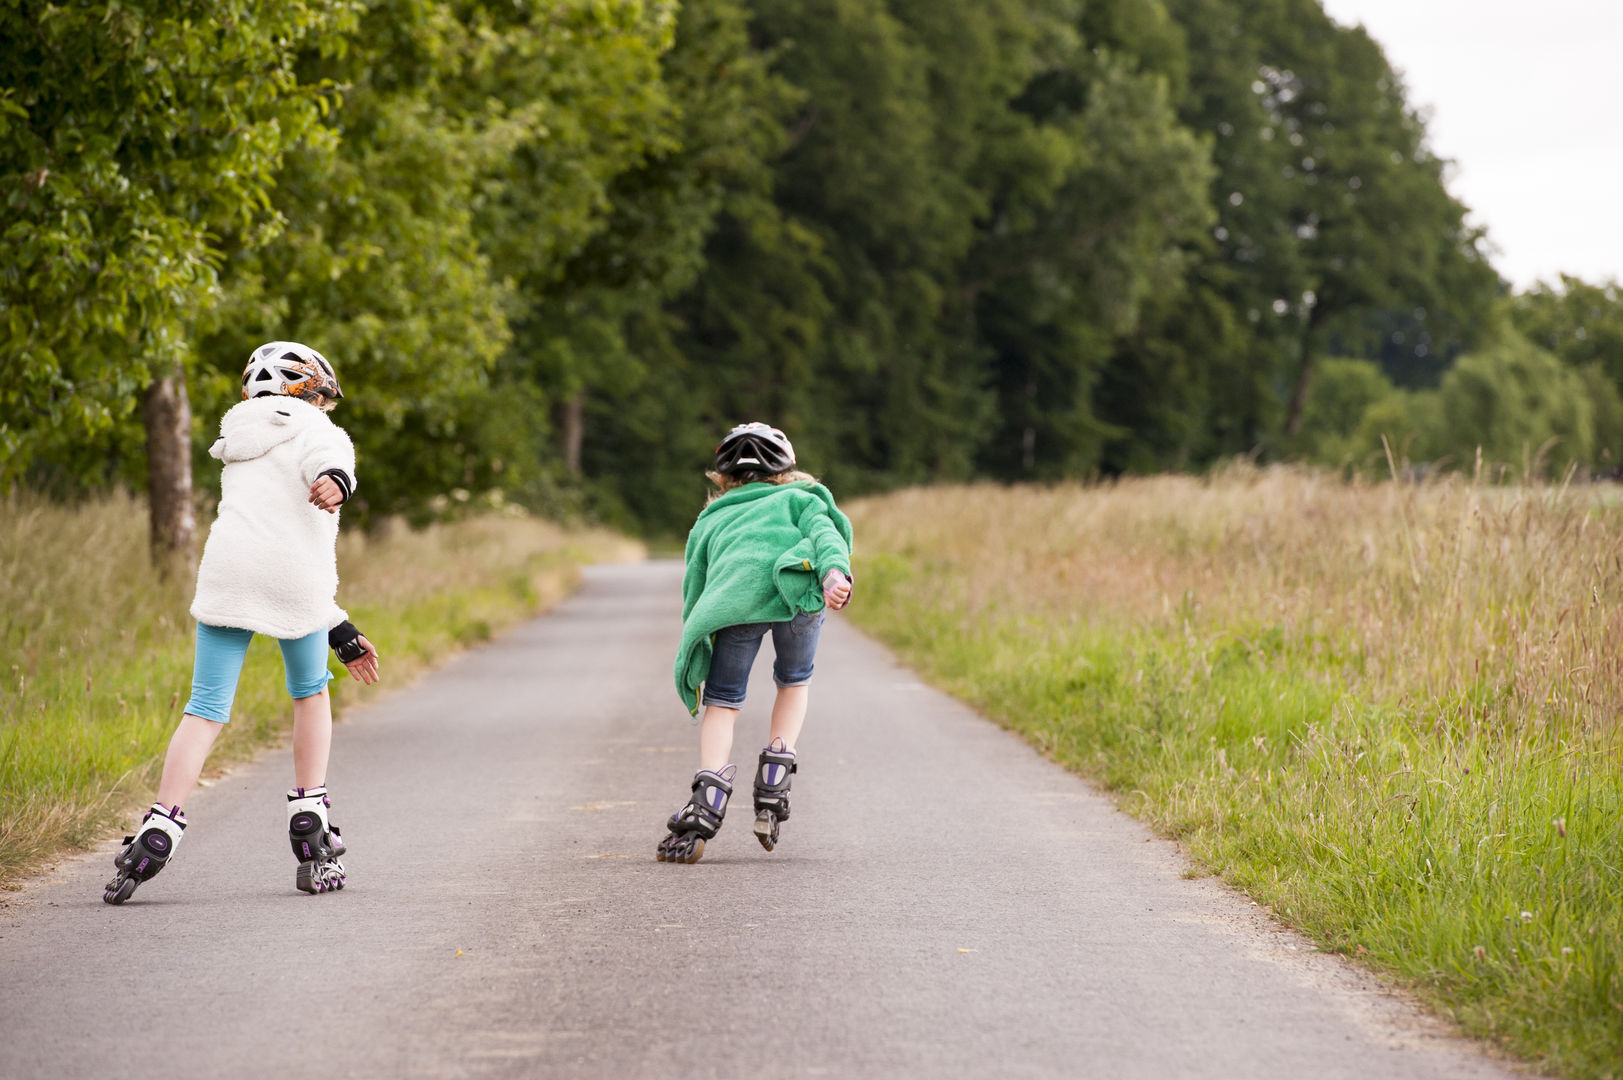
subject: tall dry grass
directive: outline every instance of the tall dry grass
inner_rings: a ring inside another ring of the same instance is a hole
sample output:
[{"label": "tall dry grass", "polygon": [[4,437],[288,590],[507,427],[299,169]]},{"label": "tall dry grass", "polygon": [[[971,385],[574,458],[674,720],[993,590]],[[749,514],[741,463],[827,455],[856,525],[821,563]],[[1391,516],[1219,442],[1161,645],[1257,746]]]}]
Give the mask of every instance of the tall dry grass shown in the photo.
[{"label": "tall dry grass", "polygon": [[[70,507],[21,496],[0,502],[0,762],[0,884],[56,853],[92,842],[146,796],[190,685],[194,625],[187,612],[194,582],[156,577],[148,565],[145,503],[125,494]],[[638,557],[641,547],[611,532],[575,531],[522,515],[496,514],[413,531],[394,524],[372,533],[345,531],[339,542],[340,603],[382,652],[385,681],[372,689],[344,680],[333,684],[336,711],[397,687],[451,650],[482,639],[566,594],[583,562]],[[240,759],[281,736],[291,719],[274,643],[257,639],[249,652],[231,722],[210,761],[214,766]]]},{"label": "tall dry grass", "polygon": [[936,586],[960,591],[965,615],[1021,613],[1188,631],[1275,626],[1295,642],[1331,640],[1360,660],[1362,691],[1382,699],[1433,698],[1492,686],[1479,721],[1558,734],[1615,735],[1623,702],[1623,499],[1615,486],[1503,488],[1451,476],[1426,485],[1368,482],[1302,469],[1233,467],[1209,478],[1162,476],[1093,487],[1024,488],[987,485],[917,489],[855,504],[864,549],[964,571],[944,575]]},{"label": "tall dry grass", "polygon": [[1623,677],[1623,512],[1616,487],[1496,487],[1453,477],[1422,485],[1347,480],[1301,469],[1235,467],[1208,478],[1156,477],[1090,487],[1008,488],[989,485],[909,491],[853,504],[863,596],[853,615],[933,679],[1023,735],[1055,759],[1117,791],[1123,807],[1185,841],[1194,857],[1326,944],[1403,978],[1444,1014],[1563,1075],[1600,1078],[1623,1076]]}]

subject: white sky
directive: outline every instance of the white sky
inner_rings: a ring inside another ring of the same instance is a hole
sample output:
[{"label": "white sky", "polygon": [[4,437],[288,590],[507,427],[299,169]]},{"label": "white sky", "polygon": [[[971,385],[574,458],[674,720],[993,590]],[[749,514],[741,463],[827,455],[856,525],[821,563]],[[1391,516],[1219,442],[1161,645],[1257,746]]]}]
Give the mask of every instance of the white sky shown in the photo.
[{"label": "white sky", "polygon": [[1345,25],[1363,25],[1406,81],[1410,105],[1424,111],[1434,152],[1455,162],[1448,187],[1487,229],[1496,268],[1519,289],[1565,272],[1593,282],[1623,278],[1623,0],[1321,0],[1330,17]]}]

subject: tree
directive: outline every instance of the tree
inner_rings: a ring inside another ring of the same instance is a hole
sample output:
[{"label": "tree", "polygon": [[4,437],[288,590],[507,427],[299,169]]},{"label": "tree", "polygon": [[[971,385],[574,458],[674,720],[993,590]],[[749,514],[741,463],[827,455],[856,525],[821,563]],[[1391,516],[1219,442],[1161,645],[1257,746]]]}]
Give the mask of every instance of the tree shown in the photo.
[{"label": "tree", "polygon": [[593,510],[621,523],[673,529],[689,520],[703,495],[702,472],[718,421],[716,376],[694,372],[676,341],[689,330],[670,310],[677,297],[695,288],[720,235],[756,221],[766,230],[781,224],[770,198],[772,175],[768,161],[783,143],[783,121],[797,100],[789,85],[769,71],[771,57],[750,44],[747,9],[737,0],[690,0],[681,7],[672,49],[661,59],[661,74],[671,101],[667,137],[640,165],[617,176],[611,187],[609,219],[565,270],[566,287],[547,299],[556,332],[585,361],[572,364],[573,394],[566,398],[565,436],[578,439],[580,471],[588,477]]},{"label": "tree", "polygon": [[[1479,449],[1486,462],[1560,471],[1572,463],[1591,463],[1597,455],[1596,403],[1590,396],[1594,389],[1574,370],[1564,367],[1552,354],[1513,334],[1498,346],[1462,356],[1442,380],[1438,393],[1439,424],[1433,440],[1436,451],[1458,463],[1471,463]],[[1613,417],[1619,412],[1615,390],[1601,406]]]},{"label": "tree", "polygon": [[[595,0],[569,0],[541,9],[490,4],[484,16],[503,33],[488,62],[471,69],[462,91],[473,101],[498,101],[510,119],[513,140],[499,165],[483,179],[475,223],[495,275],[514,283],[513,340],[493,376],[508,401],[527,412],[529,476],[512,478],[537,489],[551,488],[552,465],[563,458],[578,462],[578,443],[556,446],[549,438],[549,415],[562,412],[567,430],[579,431],[581,398],[588,384],[626,366],[615,313],[604,311],[604,292],[572,275],[570,266],[609,225],[615,209],[615,178],[638,168],[651,155],[675,149],[676,113],[659,65],[675,41],[675,6],[656,3],[601,4]],[[670,242],[659,235],[654,251]]]},{"label": "tree", "polygon": [[361,19],[351,47],[338,54],[306,53],[300,64],[304,78],[344,86],[344,102],[323,120],[322,138],[288,155],[270,198],[285,226],[272,241],[255,245],[232,234],[223,273],[226,301],[213,314],[202,342],[208,376],[201,387],[223,407],[235,401],[241,365],[251,349],[265,340],[294,339],[316,346],[334,362],[346,392],[343,422],[357,443],[363,481],[350,512],[391,513],[413,510],[434,494],[487,484],[493,463],[516,457],[513,444],[494,435],[488,371],[511,339],[507,321],[512,291],[493,275],[474,229],[472,210],[481,178],[501,164],[511,139],[499,114],[461,111],[463,103],[448,87],[464,67],[477,64],[488,43],[445,3],[374,3]]},{"label": "tree", "polygon": [[[1055,149],[1043,170],[1029,167],[1030,152],[1007,154],[1005,180],[971,262],[977,324],[993,354],[1000,408],[998,430],[982,456],[987,466],[1008,477],[1076,475],[1099,467],[1106,443],[1127,433],[1114,419],[1142,396],[1132,385],[1116,386],[1104,374],[1116,343],[1140,330],[1146,303],[1182,292],[1188,260],[1181,246],[1194,241],[1210,220],[1204,192],[1211,177],[1207,149],[1176,123],[1166,74],[1144,70],[1128,41],[1105,35],[1123,33],[1113,12],[1088,6],[1069,54],[1033,76],[1015,106],[1032,121],[1033,149],[1045,143]],[[1178,56],[1172,49],[1163,61],[1175,70]],[[1161,44],[1134,40],[1159,55]]]},{"label": "tree", "polygon": [[976,445],[992,417],[981,358],[954,311],[953,282],[985,204],[971,171],[988,116],[984,87],[1006,85],[998,31],[1019,7],[1005,3],[982,6],[963,2],[876,5],[849,0],[810,3],[759,0],[754,31],[766,47],[782,49],[778,72],[805,95],[776,168],[776,203],[789,226],[763,233],[799,263],[768,268],[771,258],[750,253],[740,265],[766,268],[769,275],[737,309],[705,318],[713,326],[749,324],[781,332],[773,342],[753,330],[709,343],[710,355],[758,378],[737,388],[732,416],[769,410],[805,434],[805,445],[832,463],[829,474],[871,484],[969,475]]},{"label": "tree", "polygon": [[1616,282],[1591,284],[1563,274],[1558,287],[1541,283],[1513,298],[1509,311],[1514,326],[1535,344],[1557,355],[1568,366],[1580,369],[1594,366],[1604,373],[1614,385],[1623,388],[1623,293]]},{"label": "tree", "polygon": [[1399,393],[1377,364],[1368,360],[1328,358],[1320,362],[1320,369],[1304,408],[1302,428],[1302,452],[1308,460],[1329,465],[1363,465],[1371,456],[1381,453],[1381,436],[1385,435],[1393,445],[1402,445],[1402,437],[1411,433],[1406,421],[1397,429],[1370,431],[1367,422],[1374,409],[1386,424],[1387,403]]},{"label": "tree", "polygon": [[[1181,116],[1193,130],[1211,134],[1217,171],[1210,194],[1220,218],[1212,231],[1218,268],[1197,272],[1245,321],[1266,359],[1236,358],[1241,383],[1277,382],[1286,387],[1279,425],[1287,439],[1297,434],[1318,358],[1332,344],[1344,354],[1372,354],[1380,348],[1370,331],[1373,318],[1398,311],[1422,324],[1409,348],[1420,352],[1453,351],[1474,341],[1500,286],[1460,205],[1443,187],[1444,163],[1427,148],[1423,124],[1405,102],[1403,87],[1377,46],[1361,28],[1342,28],[1328,19],[1315,0],[1166,0],[1190,39],[1190,78]],[[1270,408],[1258,408],[1245,422],[1254,430],[1232,449],[1269,441]]]},{"label": "tree", "polygon": [[335,48],[354,19],[355,5],[263,4],[245,0],[55,4],[22,0],[0,9],[0,183],[7,199],[7,259],[0,269],[0,313],[8,330],[0,348],[0,449],[0,482],[14,484],[28,465],[52,449],[103,433],[139,409],[146,436],[154,556],[191,559],[190,418],[185,375],[192,358],[192,319],[218,299],[218,233],[231,228],[255,240],[274,234],[279,222],[267,209],[268,192],[285,153],[310,132],[325,104],[323,87],[299,83],[293,65],[303,42]]}]

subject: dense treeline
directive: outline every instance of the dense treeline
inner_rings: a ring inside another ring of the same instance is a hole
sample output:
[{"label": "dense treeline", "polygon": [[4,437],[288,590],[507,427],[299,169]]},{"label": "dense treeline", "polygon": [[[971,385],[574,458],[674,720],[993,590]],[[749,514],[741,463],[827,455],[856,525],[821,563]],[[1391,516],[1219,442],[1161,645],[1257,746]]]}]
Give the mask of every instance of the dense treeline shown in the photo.
[{"label": "dense treeline", "polygon": [[575,509],[662,530],[691,514],[711,439],[734,420],[767,417],[790,429],[807,463],[847,490],[978,475],[1025,479],[1197,467],[1235,453],[1363,464],[1385,439],[1413,460],[1492,458],[1606,465],[1623,451],[1623,307],[1614,289],[1573,282],[1508,298],[1380,48],[1306,0],[568,0],[529,4],[420,0],[13,3],[0,7],[0,166],[8,257],[0,267],[0,481],[65,493],[122,482],[152,490],[157,545],[187,551],[190,472],[253,344],[276,337],[306,341],[337,362],[364,466],[357,511],[414,513],[492,492],[553,512]]}]

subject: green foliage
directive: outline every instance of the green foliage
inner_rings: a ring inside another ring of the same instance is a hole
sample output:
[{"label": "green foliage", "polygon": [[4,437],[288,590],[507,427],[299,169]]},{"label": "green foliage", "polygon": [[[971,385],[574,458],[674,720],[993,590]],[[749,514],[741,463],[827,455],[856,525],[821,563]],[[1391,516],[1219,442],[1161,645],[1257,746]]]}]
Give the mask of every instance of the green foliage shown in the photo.
[{"label": "green foliage", "polygon": [[[327,86],[300,82],[293,68],[300,49],[338,47],[355,16],[354,3],[148,2],[57,4],[20,0],[0,6],[0,190],[6,199],[6,259],[0,269],[0,370],[0,484],[9,484],[38,459],[60,449],[72,460],[77,443],[125,421],[154,370],[190,358],[190,320],[217,300],[221,255],[215,236],[229,228],[253,244],[275,233],[281,224],[267,201],[286,152],[309,135],[329,102]],[[93,461],[78,457],[78,468],[96,471]]]},{"label": "green foliage", "polygon": [[[1044,478],[1205,466],[1231,453],[1360,460],[1393,430],[1413,460],[1502,452],[1541,431],[1562,436],[1560,459],[1605,464],[1623,448],[1623,324],[1615,289],[1570,281],[1511,301],[1510,321],[1577,373],[1540,399],[1479,371],[1441,390],[1443,372],[1462,351],[1499,356],[1498,283],[1390,64],[1363,31],[1336,26],[1314,0],[567,0],[536,6],[480,0],[351,0],[338,4],[50,5],[19,0],[0,9],[0,179],[13,258],[0,270],[0,481],[72,490],[144,477],[137,399],[156,371],[183,364],[195,402],[199,475],[211,484],[216,470],[201,456],[250,348],[275,337],[309,341],[335,361],[348,394],[340,418],[358,439],[363,480],[355,512],[416,515],[492,488],[551,513],[585,512],[661,533],[682,529],[699,502],[707,447],[732,422],[767,417],[792,432],[806,464],[845,491],[971,475]],[[1492,430],[1456,417],[1449,402],[1486,393],[1495,385]],[[1384,398],[1369,374],[1325,359],[1376,361],[1405,396]],[[1589,406],[1555,406],[1584,387]]]},{"label": "green foliage", "polygon": [[1509,312],[1516,328],[1533,343],[1559,357],[1568,366],[1581,369],[1594,366],[1600,369],[1614,385],[1623,386],[1623,295],[1614,281],[1595,286],[1564,275],[1558,288],[1541,283],[1513,299]]},{"label": "green foliage", "polygon": [[[1401,410],[1394,413],[1391,406],[1399,403],[1396,389],[1375,362],[1363,360],[1329,359],[1320,362],[1318,376],[1311,387],[1305,409],[1300,441],[1300,453],[1306,460],[1329,465],[1365,465],[1382,452],[1380,439],[1384,435],[1395,445],[1401,445],[1401,437],[1409,432],[1407,414]],[[1384,459],[1377,467],[1385,469]]]},{"label": "green foliage", "polygon": [[1614,281],[1595,286],[1572,277],[1562,276],[1560,289],[1541,284],[1513,299],[1508,310],[1514,326],[1534,344],[1554,354],[1567,367],[1576,371],[1581,384],[1580,395],[1591,404],[1593,415],[1594,449],[1588,460],[1598,469],[1612,474],[1623,464],[1623,359],[1623,295]]},{"label": "green foliage", "polygon": [[[1557,1075],[1607,1080],[1623,1054],[1617,974],[1623,960],[1623,773],[1613,712],[1578,691],[1570,702],[1507,711],[1522,664],[1493,660],[1515,648],[1553,582],[1511,608],[1490,645],[1460,668],[1477,680],[1431,692],[1410,674],[1383,695],[1369,675],[1382,665],[1361,640],[1352,609],[1333,603],[1303,621],[1254,622],[1235,613],[1222,577],[1158,617],[1136,618],[1117,609],[1108,581],[1145,580],[1135,526],[1164,536],[1200,531],[1174,502],[1134,496],[1140,518],[1082,505],[1099,495],[1071,489],[1048,498],[1042,521],[1106,518],[1124,533],[1121,542],[1067,547],[1063,525],[1047,536],[1028,519],[1029,543],[956,534],[968,497],[953,508],[873,499],[857,512],[878,527],[858,569],[863,591],[851,615],[933,682],[1023,737],[1063,766],[1096,780],[1128,811],[1178,841],[1199,867],[1219,875],[1328,948],[1399,978],[1466,1031],[1503,1044]],[[1576,537],[1579,526],[1512,528],[1483,561],[1545,562],[1553,534]],[[974,588],[987,558],[1004,558],[1042,584],[1082,579],[1090,600],[1004,579],[993,592]],[[1467,622],[1499,622],[1471,589],[1419,598],[1424,607],[1465,605]],[[1201,545],[1151,556],[1162,581],[1180,579],[1175,565],[1198,558]],[[1314,514],[1317,529],[1335,517],[1313,498],[1278,498],[1282,515]],[[1588,665],[1556,678],[1548,694],[1591,684]],[[1368,372],[1337,362],[1341,382],[1374,388]],[[1457,586],[1462,564],[1451,556],[1433,572]],[[1459,528],[1481,544],[1481,520],[1461,515]],[[1270,546],[1267,562],[1302,557]],[[1591,551],[1612,543],[1591,529]],[[1371,520],[1366,527],[1397,531],[1396,523]]]},{"label": "green foliage", "polygon": [[[9,664],[0,691],[0,887],[62,849],[93,844],[150,792],[189,687],[196,629],[186,614],[190,584],[130,571],[130,557],[146,539],[140,505],[127,495],[116,495],[62,508],[29,496],[0,499],[0,652]],[[489,515],[415,532],[346,533],[338,550],[346,607],[388,657],[384,682],[370,689],[344,678],[332,686],[337,711],[391,690],[454,650],[474,644],[556,602],[571,589],[581,564],[631,555],[628,543],[609,534],[569,532],[525,516]],[[285,735],[291,715],[277,647],[258,639],[249,650],[230,722],[210,761],[216,766],[246,758]]]},{"label": "green foliage", "polygon": [[[1441,184],[1443,163],[1425,146],[1423,124],[1405,104],[1401,82],[1364,31],[1334,25],[1314,0],[1167,0],[1175,21],[1188,37],[1189,88],[1180,105],[1185,124],[1210,138],[1216,168],[1209,195],[1219,217],[1189,276],[1190,300],[1158,309],[1156,333],[1125,343],[1117,362],[1128,367],[1128,377],[1116,379],[1131,434],[1115,460],[1164,465],[1259,449],[1283,452],[1301,419],[1318,360],[1326,352],[1380,359],[1384,346],[1369,329],[1395,311],[1421,324],[1412,347],[1422,356],[1452,353],[1475,340],[1499,284],[1461,207]],[[1133,403],[1158,398],[1184,402],[1177,412],[1150,413]],[[1139,447],[1148,440],[1167,448],[1147,462]],[[1149,382],[1159,372],[1196,381]]]},{"label": "green foliage", "polygon": [[1512,339],[1498,347],[1462,357],[1444,377],[1437,396],[1442,420],[1434,436],[1436,453],[1469,464],[1479,447],[1485,461],[1519,464],[1528,471],[1563,470],[1570,464],[1592,462],[1596,456],[1596,402],[1589,396],[1595,389],[1610,390],[1609,398],[1600,405],[1611,416],[1617,415],[1617,389],[1587,383],[1578,372],[1565,367],[1551,354],[1523,340]]},{"label": "green foliage", "polygon": [[782,121],[796,100],[788,85],[770,73],[767,57],[750,46],[746,10],[733,0],[700,0],[682,5],[673,47],[660,61],[671,104],[662,143],[635,168],[617,176],[610,194],[611,211],[602,229],[568,265],[565,286],[550,295],[535,328],[552,342],[564,377],[557,396],[580,398],[584,432],[582,462],[595,512],[628,526],[685,522],[695,511],[716,423],[704,414],[715,389],[694,385],[692,373],[674,339],[680,325],[661,308],[697,284],[707,265],[706,245],[717,230],[744,220],[773,220],[768,160],[782,144]]},{"label": "green foliage", "polygon": [[1512,333],[1498,346],[1462,356],[1443,377],[1438,390],[1406,391],[1396,388],[1373,360],[1324,360],[1307,401],[1297,451],[1308,460],[1331,465],[1349,465],[1379,474],[1396,464],[1450,465],[1474,471],[1478,458],[1491,469],[1507,465],[1515,476],[1559,474],[1572,464],[1609,472],[1623,456],[1623,396],[1595,363],[1575,370],[1560,363],[1553,355]]},{"label": "green foliage", "polygon": [[481,177],[502,163],[513,136],[491,110],[461,116],[447,87],[464,67],[480,63],[488,43],[442,4],[376,4],[365,13],[352,46],[339,56],[306,56],[307,75],[344,86],[345,105],[327,118],[324,143],[290,156],[274,195],[275,208],[289,225],[274,242],[254,249],[241,246],[226,265],[227,301],[205,328],[202,349],[213,377],[198,381],[196,395],[209,421],[236,400],[242,360],[259,342],[279,338],[314,342],[334,361],[347,395],[338,418],[356,439],[363,480],[357,508],[392,513],[491,473],[474,433],[494,421],[486,405],[488,371],[507,344],[511,286],[494,276],[474,230],[472,208]]},{"label": "green foliage", "polygon": [[[904,600],[894,606],[864,605],[864,621],[938,682],[1026,737],[1042,751],[1118,793],[1125,807],[1184,844],[1196,859],[1335,951],[1354,952],[1404,980],[1474,1034],[1500,1039],[1571,1076],[1604,1078],[1622,1048],[1609,984],[1623,953],[1617,923],[1604,915],[1620,901],[1623,791],[1604,751],[1530,737],[1516,744],[1473,726],[1465,701],[1425,701],[1398,710],[1344,696],[1343,674],[1306,644],[1264,651],[1268,628],[1234,627],[1224,644],[1018,624],[982,627],[951,612],[922,612]],[[869,600],[929,592],[864,571]],[[1456,716],[1461,729],[1433,737],[1436,716]]]},{"label": "green foliage", "polygon": [[1164,78],[1134,70],[1134,61],[1094,48],[1080,50],[1069,71],[1047,71],[1027,99],[1027,107],[1041,112],[1036,134],[1067,150],[1053,188],[1032,192],[1028,176],[1017,180],[1025,189],[999,199],[998,213],[1010,215],[1008,226],[990,230],[977,251],[977,320],[992,352],[1000,395],[999,426],[983,457],[1000,473],[1048,476],[1074,475],[1100,466],[1104,440],[1128,435],[1128,427],[1113,424],[1114,388],[1095,388],[1116,342],[1138,330],[1147,300],[1181,294],[1188,257],[1179,244],[1193,242],[1211,218],[1203,193],[1212,175],[1205,147],[1176,121]]}]

